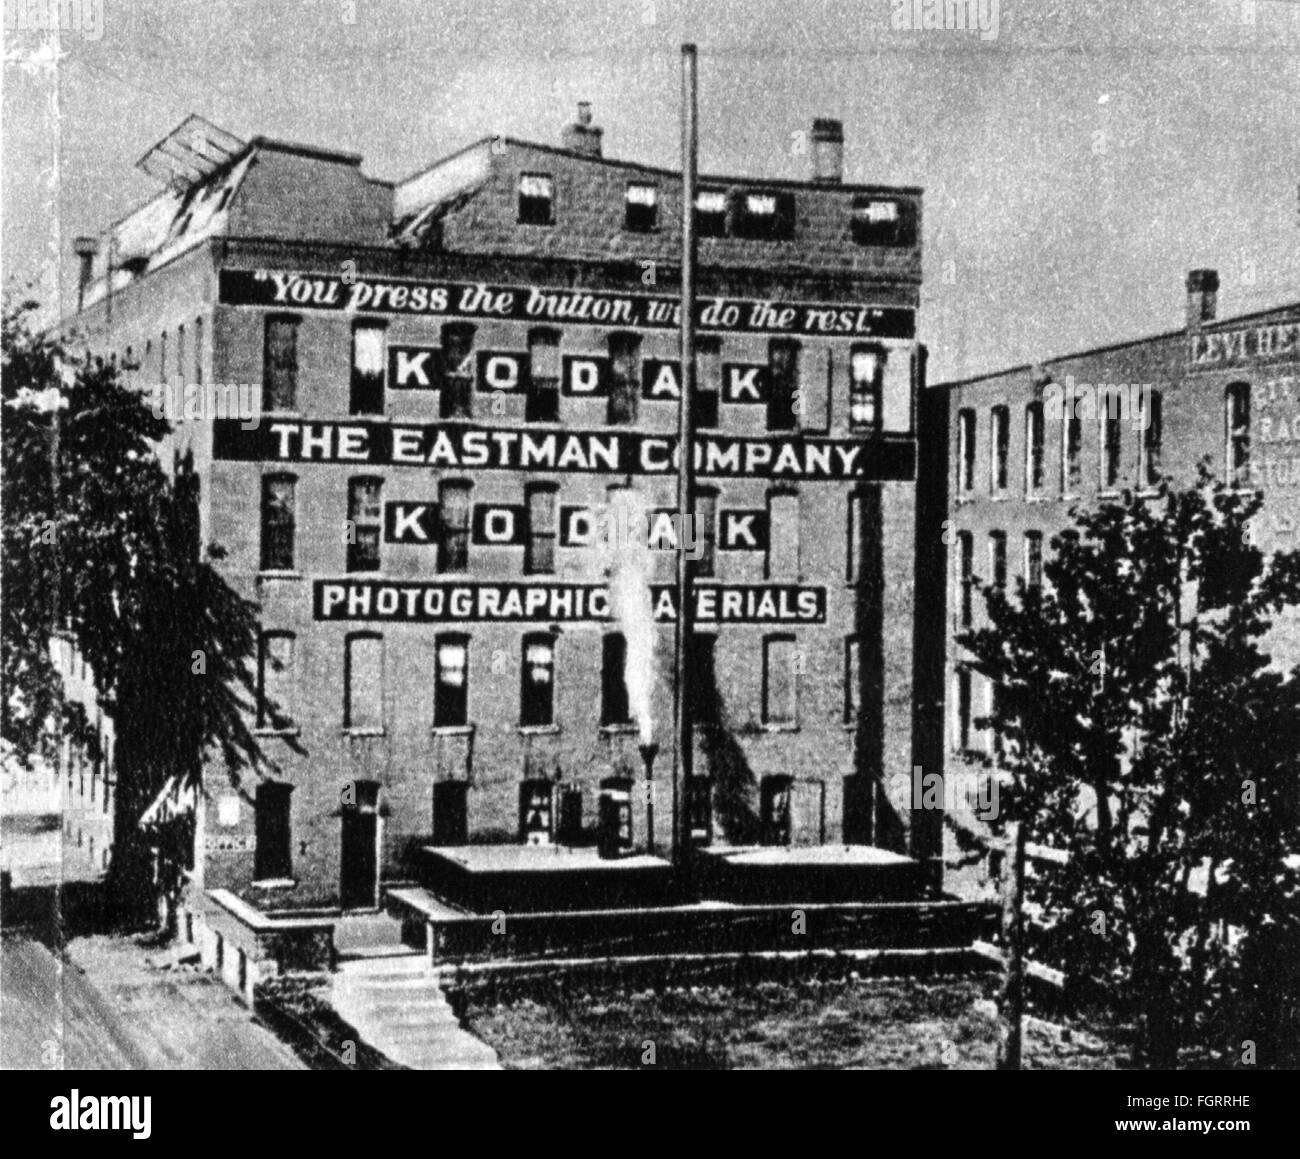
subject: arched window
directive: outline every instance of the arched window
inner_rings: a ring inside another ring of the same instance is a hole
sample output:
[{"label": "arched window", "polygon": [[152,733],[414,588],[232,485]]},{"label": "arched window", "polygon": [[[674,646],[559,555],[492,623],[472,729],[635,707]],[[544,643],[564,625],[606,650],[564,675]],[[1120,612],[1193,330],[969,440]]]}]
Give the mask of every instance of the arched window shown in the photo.
[{"label": "arched window", "polygon": [[1006,491],[1008,485],[1009,463],[1010,414],[1006,405],[993,406],[991,413],[990,442],[990,486],[993,494],[1000,494]]}]

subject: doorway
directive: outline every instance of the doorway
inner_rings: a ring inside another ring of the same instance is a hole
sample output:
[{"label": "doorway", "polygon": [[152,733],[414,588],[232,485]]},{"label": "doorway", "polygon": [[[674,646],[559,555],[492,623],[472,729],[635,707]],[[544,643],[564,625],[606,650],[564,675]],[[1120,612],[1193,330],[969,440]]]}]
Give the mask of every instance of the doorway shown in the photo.
[{"label": "doorway", "polygon": [[378,848],[378,803],[379,783],[374,781],[354,781],[351,787],[352,793],[346,794],[341,811],[340,901],[342,909],[372,909],[378,906],[379,863]]}]

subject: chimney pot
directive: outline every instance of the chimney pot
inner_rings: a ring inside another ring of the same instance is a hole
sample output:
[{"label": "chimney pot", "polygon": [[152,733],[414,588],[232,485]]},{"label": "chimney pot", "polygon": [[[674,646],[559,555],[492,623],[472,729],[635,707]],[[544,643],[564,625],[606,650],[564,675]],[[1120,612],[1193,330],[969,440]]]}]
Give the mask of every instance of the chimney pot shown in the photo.
[{"label": "chimney pot", "polygon": [[812,154],[813,182],[820,184],[841,184],[843,177],[843,123],[837,119],[815,118],[812,127]]},{"label": "chimney pot", "polygon": [[603,130],[592,123],[592,110],[590,102],[584,101],[578,103],[578,113],[577,120],[565,128],[562,135],[562,145],[566,150],[586,156],[598,158],[602,156]]},{"label": "chimney pot", "polygon": [[73,250],[80,260],[78,282],[77,307],[78,313],[83,309],[85,293],[92,279],[93,267],[93,260],[98,251],[98,242],[96,237],[82,235],[73,239]]},{"label": "chimney pot", "polygon": [[1187,303],[1187,329],[1196,329],[1206,322],[1211,322],[1216,318],[1217,304],[1217,292],[1220,284],[1218,272],[1212,269],[1196,269],[1189,272],[1186,279]]}]

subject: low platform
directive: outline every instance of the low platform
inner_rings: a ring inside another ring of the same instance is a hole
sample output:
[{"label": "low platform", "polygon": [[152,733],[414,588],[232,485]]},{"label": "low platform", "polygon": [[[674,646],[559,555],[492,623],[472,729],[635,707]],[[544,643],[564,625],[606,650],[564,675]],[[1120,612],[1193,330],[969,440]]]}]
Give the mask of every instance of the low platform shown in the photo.
[{"label": "low platform", "polygon": [[792,847],[718,845],[698,848],[693,894],[679,897],[671,863],[664,857],[637,852],[617,859],[602,859],[593,847],[509,845],[424,846],[422,885],[452,905],[469,913],[515,913],[636,908],[682,904],[700,900],[739,904],[830,903],[919,900],[930,896],[922,865],[904,855],[864,845],[832,845]]},{"label": "low platform", "polygon": [[915,900],[927,896],[923,867],[913,859],[891,851],[863,845],[824,845],[800,847],[784,846],[713,846],[699,848],[701,887],[708,896],[741,904],[828,903]]},{"label": "low platform", "polygon": [[475,913],[610,909],[671,904],[672,898],[672,866],[666,859],[646,854],[633,854],[617,859],[603,860],[593,847],[509,845],[424,846],[422,878],[428,889],[453,905]]}]

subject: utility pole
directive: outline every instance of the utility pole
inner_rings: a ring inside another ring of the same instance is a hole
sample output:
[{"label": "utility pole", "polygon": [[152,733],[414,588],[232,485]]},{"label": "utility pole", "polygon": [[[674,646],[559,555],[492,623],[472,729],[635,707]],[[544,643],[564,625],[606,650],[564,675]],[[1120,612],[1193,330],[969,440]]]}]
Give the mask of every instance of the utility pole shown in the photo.
[{"label": "utility pole", "polygon": [[999,1006],[999,1042],[996,1069],[1001,1070],[1021,1070],[1024,1000],[1023,891],[1025,859],[1025,834],[1022,822],[1014,821],[1007,825],[1002,886],[1002,936],[1004,969]]},{"label": "utility pole", "polygon": [[[696,248],[695,206],[698,162],[696,45],[684,44],[683,49],[681,136],[682,162],[682,236],[680,330],[681,387],[679,400],[677,505],[681,526],[694,517],[694,418],[692,410],[696,389],[695,351]],[[687,677],[694,618],[692,561],[686,547],[687,536],[679,533],[676,562],[676,592],[677,610],[674,655],[674,697],[675,749],[673,862],[678,891],[684,896],[690,893],[692,872],[691,821],[691,793],[693,765],[693,713],[687,686]]]}]

